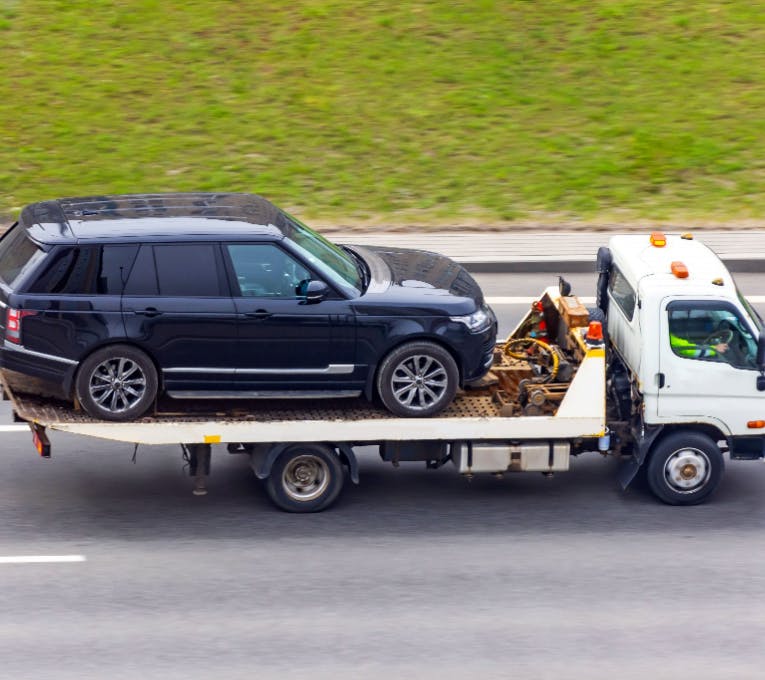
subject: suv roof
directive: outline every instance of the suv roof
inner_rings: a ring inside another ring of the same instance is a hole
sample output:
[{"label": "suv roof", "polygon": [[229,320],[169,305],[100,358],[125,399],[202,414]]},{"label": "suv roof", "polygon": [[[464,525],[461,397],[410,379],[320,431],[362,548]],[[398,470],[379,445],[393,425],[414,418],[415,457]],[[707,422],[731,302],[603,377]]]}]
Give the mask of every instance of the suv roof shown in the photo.
[{"label": "suv roof", "polygon": [[264,198],[253,194],[233,193],[168,193],[160,194],[110,195],[60,199],[30,204],[22,210],[19,221],[33,240],[45,244],[68,243],[90,240],[135,239],[151,237],[216,235],[214,236],[257,236],[281,238],[286,219],[284,213]]}]

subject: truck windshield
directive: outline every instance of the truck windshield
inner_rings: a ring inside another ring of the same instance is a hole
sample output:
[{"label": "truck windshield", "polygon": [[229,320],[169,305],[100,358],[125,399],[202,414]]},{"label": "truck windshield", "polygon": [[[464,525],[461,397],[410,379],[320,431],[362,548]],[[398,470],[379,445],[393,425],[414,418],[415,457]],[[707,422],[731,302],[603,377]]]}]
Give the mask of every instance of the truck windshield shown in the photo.
[{"label": "truck windshield", "polygon": [[736,287],[736,292],[740,302],[754,323],[758,333],[762,332],[765,325],[759,314],[749,302]]},{"label": "truck windshield", "polygon": [[11,287],[44,256],[44,251],[26,236],[24,228],[15,225],[0,239],[0,279],[6,284]]}]

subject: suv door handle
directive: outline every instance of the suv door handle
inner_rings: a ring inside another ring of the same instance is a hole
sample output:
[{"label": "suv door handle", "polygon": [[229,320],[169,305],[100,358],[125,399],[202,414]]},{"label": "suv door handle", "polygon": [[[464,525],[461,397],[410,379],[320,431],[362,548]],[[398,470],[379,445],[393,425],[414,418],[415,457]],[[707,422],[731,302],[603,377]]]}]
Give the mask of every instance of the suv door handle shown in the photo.
[{"label": "suv door handle", "polygon": [[256,319],[265,319],[273,315],[269,312],[263,309],[260,309],[253,312],[247,312],[243,315],[246,317]]},{"label": "suv door handle", "polygon": [[149,317],[154,317],[158,316],[163,313],[156,308],[152,307],[148,307],[143,310],[134,310],[134,314],[139,315],[143,315]]}]

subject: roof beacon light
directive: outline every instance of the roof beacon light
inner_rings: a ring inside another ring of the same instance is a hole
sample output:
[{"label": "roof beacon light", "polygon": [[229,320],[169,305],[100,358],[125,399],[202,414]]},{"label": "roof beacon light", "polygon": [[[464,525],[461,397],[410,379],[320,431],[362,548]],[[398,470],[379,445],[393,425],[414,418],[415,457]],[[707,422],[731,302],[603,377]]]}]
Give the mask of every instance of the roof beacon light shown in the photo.
[{"label": "roof beacon light", "polygon": [[693,240],[693,234],[689,232],[686,232],[681,234],[680,238],[684,240]]},{"label": "roof beacon light", "polygon": [[663,232],[659,231],[653,231],[650,236],[650,243],[655,247],[664,247],[666,244],[666,238]]},{"label": "roof beacon light", "polygon": [[586,342],[593,344],[599,344],[603,343],[603,332],[602,323],[599,321],[590,321],[586,335]]},{"label": "roof beacon light", "polygon": [[673,261],[671,264],[671,271],[675,277],[680,278],[688,278],[689,274],[688,270],[685,264],[679,261]]}]

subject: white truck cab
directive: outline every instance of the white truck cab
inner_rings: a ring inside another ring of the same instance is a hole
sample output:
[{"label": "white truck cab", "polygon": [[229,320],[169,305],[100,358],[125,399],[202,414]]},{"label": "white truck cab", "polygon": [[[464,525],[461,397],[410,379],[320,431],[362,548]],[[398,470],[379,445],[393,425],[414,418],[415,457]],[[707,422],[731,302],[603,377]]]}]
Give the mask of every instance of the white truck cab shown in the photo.
[{"label": "white truck cab", "polygon": [[[715,472],[719,455],[717,442],[724,442],[732,458],[763,458],[765,439],[765,379],[761,378],[765,340],[761,339],[764,322],[737,289],[731,273],[713,252],[689,234],[674,237],[657,232],[649,235],[623,235],[611,237],[608,248],[598,253],[598,305],[606,317],[612,363],[621,364],[626,371],[630,394],[620,396],[622,405],[629,399],[633,413],[620,415],[629,420],[633,437],[638,441],[637,464],[641,464],[650,450],[652,459],[661,440],[673,435],[673,451],[664,453],[667,459],[654,474],[661,474],[675,491],[691,498]],[[625,392],[627,380],[615,388]],[[620,372],[613,368],[610,375],[617,378]]]}]

